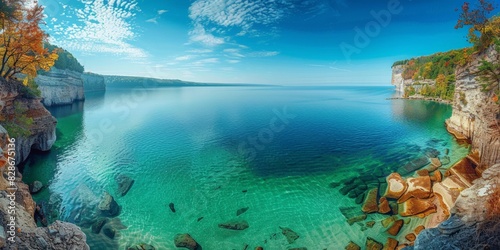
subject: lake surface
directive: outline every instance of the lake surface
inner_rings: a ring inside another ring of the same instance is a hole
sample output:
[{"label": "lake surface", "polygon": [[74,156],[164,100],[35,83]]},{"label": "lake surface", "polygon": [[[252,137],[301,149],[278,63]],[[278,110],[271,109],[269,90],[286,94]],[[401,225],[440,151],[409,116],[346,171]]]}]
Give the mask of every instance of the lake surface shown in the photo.
[{"label": "lake surface", "polygon": [[[206,249],[243,249],[247,243],[250,250],[262,245],[266,249],[286,249],[294,247],[307,247],[311,249],[342,249],[351,240],[363,246],[367,236],[384,241],[388,235],[378,226],[361,231],[361,225],[348,225],[338,208],[344,206],[357,206],[352,199],[340,194],[338,188],[330,188],[329,183],[360,175],[371,175],[376,171],[388,173],[425,153],[431,147],[443,155],[448,148],[451,164],[467,154],[467,146],[457,144],[444,128],[444,120],[451,115],[451,106],[426,101],[386,99],[395,94],[392,87],[186,87],[180,88],[114,90],[98,96],[89,95],[85,102],[49,110],[58,118],[57,133],[58,139],[50,153],[34,153],[24,167],[24,181],[28,183],[38,179],[48,186],[33,198],[48,203],[50,220],[61,219],[85,226],[93,218],[96,204],[104,190],[114,196],[121,207],[121,213],[109,223],[119,232],[113,241],[102,234],[97,235],[84,228],[91,249],[123,249],[127,246],[143,242],[153,245],[158,249],[176,249],[172,240],[177,233],[189,233]],[[116,176],[123,173],[136,181],[124,197],[118,197]],[[234,231],[218,228],[218,224],[237,218],[247,220],[250,226],[245,231]],[[290,245],[281,233],[280,226],[291,228],[301,237]],[[370,214],[368,220],[382,220],[384,215]],[[235,211],[248,206],[248,211],[237,217]],[[170,212],[169,203],[174,203],[177,212]]]}]

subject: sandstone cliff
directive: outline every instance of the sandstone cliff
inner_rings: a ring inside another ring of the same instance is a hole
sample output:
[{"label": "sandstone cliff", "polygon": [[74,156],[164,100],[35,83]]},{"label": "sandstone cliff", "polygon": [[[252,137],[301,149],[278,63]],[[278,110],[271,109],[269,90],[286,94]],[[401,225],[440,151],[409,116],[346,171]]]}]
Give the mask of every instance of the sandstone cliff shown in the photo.
[{"label": "sandstone cliff", "polygon": [[23,162],[28,156],[32,149],[46,151],[51,148],[56,139],[55,129],[56,125],[56,119],[44,108],[39,99],[31,99],[23,97],[18,84],[14,84],[10,82],[6,82],[2,79],[0,83],[0,120],[6,120],[19,119],[23,117],[30,120],[31,124],[25,128],[25,135],[16,137],[16,162],[19,163]]},{"label": "sandstone cliff", "polygon": [[[22,177],[17,168],[10,165],[8,158],[9,146],[9,137],[5,128],[0,125],[0,249],[55,249],[59,250],[74,249],[90,249],[86,243],[86,236],[78,227],[72,224],[58,221],[47,227],[37,227],[34,218],[36,205],[30,194],[28,186],[22,182]],[[40,102],[40,99],[29,99],[22,96],[19,85],[0,79],[0,117],[3,123],[15,127],[8,122],[15,117],[24,117],[31,121],[28,128],[20,135],[15,138],[15,161],[16,165],[26,158],[32,148],[43,150],[49,150],[55,140],[55,120]],[[16,219],[13,227],[12,218]],[[17,187],[14,191],[11,187]]]},{"label": "sandstone cliff", "polygon": [[83,81],[84,91],[85,93],[94,92],[105,92],[106,88],[104,76],[92,73],[88,73],[86,72],[81,75],[81,77]]},{"label": "sandstone cliff", "polygon": [[80,73],[74,71],[57,69],[53,67],[49,72],[44,72],[43,74],[39,74],[35,79],[35,81],[38,85],[42,93],[42,103],[46,106],[70,104],[75,101],[84,99],[84,84]]},{"label": "sandstone cliff", "polygon": [[405,84],[405,80],[403,79],[402,74],[404,70],[404,65],[397,65],[392,68],[392,75],[391,84],[395,86],[396,88],[396,90],[401,96],[404,95]]},{"label": "sandstone cliff", "polygon": [[465,136],[471,141],[473,150],[479,153],[480,166],[479,171],[483,170],[492,165],[500,162],[500,106],[493,101],[493,96],[481,90],[481,84],[476,74],[481,60],[484,59],[490,61],[499,60],[498,52],[492,47],[483,52],[474,56],[473,60],[464,66],[457,67],[456,72],[456,86],[453,104],[453,113],[450,119],[446,121],[447,127],[454,133],[459,136]]}]

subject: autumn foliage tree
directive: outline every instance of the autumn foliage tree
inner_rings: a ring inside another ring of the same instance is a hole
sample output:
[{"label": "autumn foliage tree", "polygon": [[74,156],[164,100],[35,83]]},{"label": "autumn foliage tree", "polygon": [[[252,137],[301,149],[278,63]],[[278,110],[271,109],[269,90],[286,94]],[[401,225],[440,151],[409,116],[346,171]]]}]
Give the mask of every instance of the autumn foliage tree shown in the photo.
[{"label": "autumn foliage tree", "polygon": [[[10,79],[21,74],[25,75],[29,78],[33,78],[37,75],[37,71],[41,69],[47,71],[53,66],[57,56],[56,51],[49,51],[43,46],[49,36],[39,27],[43,24],[43,7],[35,3],[32,8],[17,4],[14,5],[12,12],[8,13],[0,12],[0,27],[2,28],[0,35],[0,76],[6,79]],[[17,3],[18,1],[12,1]]]}]

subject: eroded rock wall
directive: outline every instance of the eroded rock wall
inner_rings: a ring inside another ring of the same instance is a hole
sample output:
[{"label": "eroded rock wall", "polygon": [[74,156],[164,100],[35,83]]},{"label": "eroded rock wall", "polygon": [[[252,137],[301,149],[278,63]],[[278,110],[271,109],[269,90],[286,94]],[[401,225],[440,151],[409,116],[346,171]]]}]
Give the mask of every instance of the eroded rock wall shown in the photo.
[{"label": "eroded rock wall", "polygon": [[71,70],[61,70],[53,67],[49,72],[44,72],[43,74],[39,74],[35,79],[35,81],[38,85],[42,93],[42,101],[45,106],[62,105],[69,104],[79,100],[84,100],[84,83],[82,79],[82,74]]}]

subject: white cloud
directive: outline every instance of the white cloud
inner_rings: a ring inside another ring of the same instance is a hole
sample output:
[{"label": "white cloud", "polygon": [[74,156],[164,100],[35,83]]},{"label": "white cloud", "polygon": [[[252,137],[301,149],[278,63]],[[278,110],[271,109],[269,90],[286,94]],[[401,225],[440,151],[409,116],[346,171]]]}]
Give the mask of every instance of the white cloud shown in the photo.
[{"label": "white cloud", "polygon": [[277,51],[259,51],[255,52],[249,53],[249,56],[254,57],[269,57],[278,55],[280,53]]},{"label": "white cloud", "polygon": [[187,52],[191,53],[202,54],[214,52],[213,51],[212,49],[194,49],[192,50],[188,50]]},{"label": "white cloud", "polygon": [[[189,16],[193,23],[194,27],[190,34],[192,42],[198,42],[210,46],[220,45],[224,40],[216,36],[220,35],[224,35],[228,29],[233,29],[237,32],[239,36],[243,36],[249,33],[254,33],[254,26],[259,25],[272,25],[284,17],[285,11],[293,6],[288,0],[255,0],[251,1],[247,0],[197,0],[189,7]],[[214,39],[219,39],[218,42],[214,42]],[[213,27],[209,30],[207,27]]]},{"label": "white cloud", "polygon": [[72,14],[77,18],[70,23],[61,21],[58,25],[53,25],[54,33],[60,32],[64,35],[51,39],[57,44],[71,50],[76,50],[89,53],[108,53],[122,55],[131,58],[142,58],[147,56],[146,52],[130,43],[136,38],[132,21],[132,19],[136,14],[139,11],[136,0],[123,1],[119,0],[79,0],[83,4],[83,8],[76,8],[73,6],[67,6],[68,12],[65,18],[71,18]]},{"label": "white cloud", "polygon": [[235,64],[240,62],[240,60],[227,60],[228,63]]},{"label": "white cloud", "polygon": [[158,15],[161,15],[169,11],[167,10],[162,10],[164,9],[160,10],[157,11]]},{"label": "white cloud", "polygon": [[191,42],[198,42],[210,47],[211,47],[223,44],[225,42],[223,38],[217,37],[207,32],[204,27],[200,24],[196,24],[194,28],[194,29],[189,32]]},{"label": "white cloud", "polygon": [[177,61],[186,61],[191,59],[195,57],[191,55],[184,55],[186,56],[181,56],[174,59]]},{"label": "white cloud", "polygon": [[148,22],[157,24],[158,22],[157,23],[157,18],[155,17],[156,18],[152,18],[145,21]]}]

